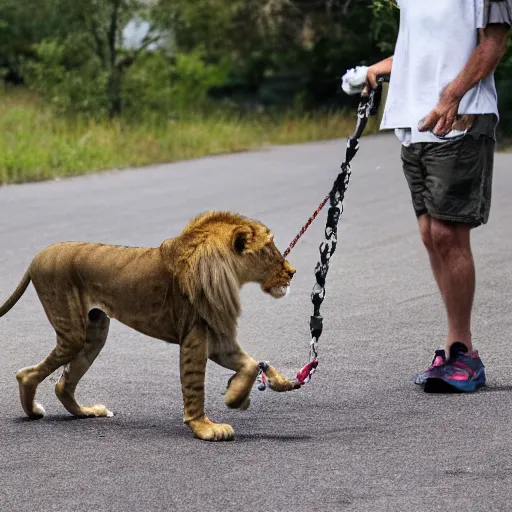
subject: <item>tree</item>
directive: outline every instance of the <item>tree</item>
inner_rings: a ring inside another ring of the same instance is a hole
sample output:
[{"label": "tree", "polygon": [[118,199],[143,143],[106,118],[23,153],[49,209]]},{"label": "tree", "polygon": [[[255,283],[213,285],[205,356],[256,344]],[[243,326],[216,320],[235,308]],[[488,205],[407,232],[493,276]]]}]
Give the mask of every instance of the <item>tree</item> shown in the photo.
[{"label": "tree", "polygon": [[[59,88],[70,91],[68,86],[80,85],[86,92],[97,88],[97,97],[101,99],[94,103],[97,109],[102,101],[107,112],[110,117],[118,116],[122,110],[122,91],[124,75],[142,54],[162,39],[162,35],[156,30],[152,19],[151,5],[142,0],[82,0],[78,2],[70,2],[66,0],[54,0],[53,4],[60,14],[61,23],[52,36],[44,39],[35,46],[37,59],[29,64],[26,70],[31,84],[42,93],[53,91],[55,97],[63,97],[58,95]],[[136,47],[127,48],[124,39],[125,27],[135,20],[146,20],[147,32]],[[87,93],[84,97],[85,105],[90,103]],[[81,91],[74,91],[76,95]]]},{"label": "tree", "polygon": [[185,52],[199,46],[204,48],[205,58],[211,62],[228,61],[233,81],[240,81],[253,91],[261,90],[263,85],[273,81],[287,84],[275,97],[280,101],[292,102],[294,97],[300,96],[305,108],[337,100],[338,80],[346,69],[365,62],[370,62],[383,56],[383,50],[377,44],[373,22],[372,4],[366,0],[233,0],[229,2],[225,0],[160,0],[162,25],[174,33],[176,47]]},{"label": "tree", "polygon": [[[62,111],[73,110],[117,117],[127,105],[131,109],[140,96],[148,104],[156,106],[151,95],[163,102],[169,97],[179,102],[188,101],[190,91],[201,98],[207,88],[220,82],[223,76],[229,76],[228,85],[240,83],[257,101],[311,108],[351,100],[339,93],[339,79],[347,68],[374,61],[388,54],[396,36],[397,11],[390,0],[180,0],[82,0],[76,3],[65,0],[3,0],[0,5],[0,64],[12,80],[25,83],[48,99]],[[134,46],[126,41],[126,30],[139,21],[144,32]]]},{"label": "tree", "polygon": [[110,117],[121,115],[122,107],[122,85],[124,73],[146,49],[160,40],[161,36],[154,28],[154,24],[149,24],[147,32],[138,47],[128,50],[123,46],[124,30],[129,22],[137,18],[147,20],[151,18],[150,8],[147,2],[139,0],[83,0],[73,5],[72,9],[75,10],[77,28],[90,34],[94,50],[107,76],[106,80],[108,104],[108,113]]}]

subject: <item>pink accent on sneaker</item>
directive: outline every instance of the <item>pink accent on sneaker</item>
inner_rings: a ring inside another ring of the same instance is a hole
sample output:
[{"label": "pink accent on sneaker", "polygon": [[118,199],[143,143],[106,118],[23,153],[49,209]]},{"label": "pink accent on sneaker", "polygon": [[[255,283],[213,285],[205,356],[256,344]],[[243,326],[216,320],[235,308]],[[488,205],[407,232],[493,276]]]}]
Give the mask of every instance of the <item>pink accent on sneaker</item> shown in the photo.
[{"label": "pink accent on sneaker", "polygon": [[436,356],[432,364],[432,367],[438,367],[442,366],[445,362],[441,356]]},{"label": "pink accent on sneaker", "polygon": [[468,374],[460,372],[456,372],[450,375],[450,380],[461,381],[465,381],[470,379],[470,377]]},{"label": "pink accent on sneaker", "polygon": [[463,363],[459,362],[461,361],[456,361],[451,365],[458,367],[471,373],[474,373],[474,370],[468,366]]}]

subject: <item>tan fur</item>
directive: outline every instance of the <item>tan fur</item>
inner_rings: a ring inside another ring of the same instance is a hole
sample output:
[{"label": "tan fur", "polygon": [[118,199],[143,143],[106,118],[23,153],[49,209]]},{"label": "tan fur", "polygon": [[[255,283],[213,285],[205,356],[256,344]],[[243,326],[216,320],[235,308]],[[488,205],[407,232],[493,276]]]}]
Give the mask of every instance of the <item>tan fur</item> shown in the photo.
[{"label": "tan fur", "polygon": [[[71,414],[82,417],[112,416],[104,405],[83,406],[76,401],[75,388],[104,346],[108,333],[110,318],[114,318],[142,333],[180,346],[180,371],[184,404],[184,420],[198,438],[209,440],[226,440],[234,438],[232,426],[212,423],[204,414],[204,378],[207,358],[236,372],[226,393],[226,404],[233,408],[248,408],[249,395],[258,372],[257,362],[241,349],[236,340],[237,320],[240,313],[239,290],[247,282],[257,282],[265,292],[278,297],[289,284],[295,271],[276,248],[270,230],[259,222],[228,212],[209,212],[198,216],[189,223],[178,237],[165,240],[159,248],[139,248],[75,242],[53,244],[37,254],[15,292],[0,309],[0,316],[6,314],[20,298],[31,280],[57,337],[56,346],[42,362],[17,372],[22,407],[29,417],[38,418],[44,416],[44,409],[35,400],[37,386],[49,375],[63,365],[64,371],[56,386],[57,397]],[[296,387],[271,367],[268,373],[272,389],[286,391]]]}]

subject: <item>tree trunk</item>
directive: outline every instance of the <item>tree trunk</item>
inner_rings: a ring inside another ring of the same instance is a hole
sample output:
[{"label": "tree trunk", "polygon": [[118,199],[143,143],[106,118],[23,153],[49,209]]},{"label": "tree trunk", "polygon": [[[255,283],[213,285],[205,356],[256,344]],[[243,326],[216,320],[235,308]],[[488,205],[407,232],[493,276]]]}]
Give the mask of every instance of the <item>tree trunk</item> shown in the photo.
[{"label": "tree trunk", "polygon": [[122,72],[114,67],[111,71],[108,82],[108,114],[110,119],[120,116],[122,112]]},{"label": "tree trunk", "polygon": [[108,114],[111,119],[120,115],[122,111],[122,100],[121,96],[122,88],[122,71],[118,69],[117,64],[117,48],[116,48],[119,13],[121,6],[121,0],[112,0],[112,8],[110,22],[107,36],[107,40],[109,56],[109,77],[107,85],[108,103]]}]

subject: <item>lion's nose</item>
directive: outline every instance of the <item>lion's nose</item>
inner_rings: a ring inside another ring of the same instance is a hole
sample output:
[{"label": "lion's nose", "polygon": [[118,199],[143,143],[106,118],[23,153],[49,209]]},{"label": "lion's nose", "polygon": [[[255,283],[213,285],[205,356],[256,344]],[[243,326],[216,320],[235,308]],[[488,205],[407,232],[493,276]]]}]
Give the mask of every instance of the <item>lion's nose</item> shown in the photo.
[{"label": "lion's nose", "polygon": [[294,269],[290,269],[288,270],[288,274],[291,280],[292,277],[293,279],[293,277],[296,272],[296,270]]}]

